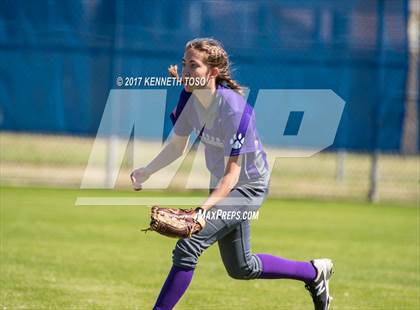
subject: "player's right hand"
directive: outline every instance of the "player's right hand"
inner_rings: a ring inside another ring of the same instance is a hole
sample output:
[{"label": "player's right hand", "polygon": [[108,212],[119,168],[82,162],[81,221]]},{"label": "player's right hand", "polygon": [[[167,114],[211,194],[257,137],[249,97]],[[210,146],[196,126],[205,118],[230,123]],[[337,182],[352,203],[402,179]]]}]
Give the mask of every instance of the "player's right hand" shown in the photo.
[{"label": "player's right hand", "polygon": [[133,170],[133,171],[130,175],[131,180],[132,182],[132,186],[135,191],[138,191],[142,189],[142,183],[144,183],[150,176],[151,175],[147,168],[140,168]]}]

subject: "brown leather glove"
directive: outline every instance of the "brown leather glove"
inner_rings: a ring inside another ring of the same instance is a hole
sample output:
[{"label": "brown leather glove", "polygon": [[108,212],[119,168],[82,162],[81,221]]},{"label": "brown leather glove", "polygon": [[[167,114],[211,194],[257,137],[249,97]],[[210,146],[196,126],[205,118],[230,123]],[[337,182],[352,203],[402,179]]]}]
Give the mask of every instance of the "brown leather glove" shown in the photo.
[{"label": "brown leather glove", "polygon": [[190,238],[195,233],[197,233],[203,229],[205,225],[205,221],[203,216],[200,213],[193,209],[182,209],[164,208],[157,206],[153,206],[151,209],[151,218],[150,227],[142,230],[146,232],[149,230],[155,231],[166,236],[176,238]]}]

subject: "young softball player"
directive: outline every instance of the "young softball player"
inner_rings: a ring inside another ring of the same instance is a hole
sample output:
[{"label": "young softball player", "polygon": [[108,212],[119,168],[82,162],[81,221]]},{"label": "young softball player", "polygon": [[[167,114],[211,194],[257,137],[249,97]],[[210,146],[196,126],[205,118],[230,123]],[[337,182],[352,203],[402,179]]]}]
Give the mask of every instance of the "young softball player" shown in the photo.
[{"label": "young softball player", "polygon": [[[208,213],[218,211],[234,211],[238,214],[258,210],[268,194],[269,184],[269,169],[265,153],[256,129],[253,108],[243,99],[241,86],[231,78],[229,57],[219,41],[208,38],[198,38],[187,43],[185,49],[182,76],[184,87],[177,106],[171,115],[174,128],[170,141],[155,158],[145,167],[134,170],[132,174],[133,186],[134,190],[140,190],[142,184],[155,172],[171,163],[182,155],[187,145],[190,134],[194,131],[205,145],[205,155],[206,165],[211,174],[210,195],[198,210]],[[190,285],[200,254],[217,241],[222,260],[227,272],[232,278],[245,280],[256,279],[294,279],[304,282],[312,297],[315,309],[328,309],[331,298],[329,294],[329,279],[332,274],[333,265],[331,259],[314,259],[309,262],[290,260],[269,254],[251,254],[250,239],[250,221],[239,215],[228,219],[221,216],[211,217],[206,216],[206,224],[200,232],[193,234],[191,238],[179,239],[173,251],[172,259],[173,265],[161,290],[153,309],[172,309]],[[196,82],[205,80],[205,84],[188,83],[188,78]]]}]

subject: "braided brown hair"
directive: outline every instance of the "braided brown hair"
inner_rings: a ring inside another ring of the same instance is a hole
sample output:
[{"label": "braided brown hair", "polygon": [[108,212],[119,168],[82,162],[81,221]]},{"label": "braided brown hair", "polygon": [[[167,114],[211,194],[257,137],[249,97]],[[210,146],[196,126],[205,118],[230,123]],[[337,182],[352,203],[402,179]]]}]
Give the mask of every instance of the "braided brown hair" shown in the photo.
[{"label": "braided brown hair", "polygon": [[216,78],[216,84],[220,84],[225,85],[242,95],[243,93],[243,89],[238,82],[234,80],[231,76],[231,69],[230,71],[231,64],[229,61],[227,53],[220,42],[214,39],[210,38],[196,38],[186,43],[185,50],[192,48],[201,52],[204,52],[205,56],[204,63],[211,67],[217,67],[219,70],[219,74]]}]

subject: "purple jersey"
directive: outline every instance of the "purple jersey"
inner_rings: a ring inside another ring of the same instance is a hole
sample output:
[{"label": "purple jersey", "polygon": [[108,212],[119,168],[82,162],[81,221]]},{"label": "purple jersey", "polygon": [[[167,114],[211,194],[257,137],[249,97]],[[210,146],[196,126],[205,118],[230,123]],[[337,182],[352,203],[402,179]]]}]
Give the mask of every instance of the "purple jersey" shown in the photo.
[{"label": "purple jersey", "polygon": [[252,107],[245,101],[243,97],[231,89],[218,85],[214,99],[207,109],[199,102],[196,96],[183,90],[181,93],[178,104],[171,114],[171,119],[174,124],[174,131],[177,135],[186,136],[193,132],[199,136],[201,141],[205,146],[205,153],[206,165],[213,177],[220,179],[223,177],[225,169],[225,157],[243,154],[243,157],[239,182],[242,183],[262,178],[267,178],[269,173],[268,163],[255,124],[255,115]]}]

